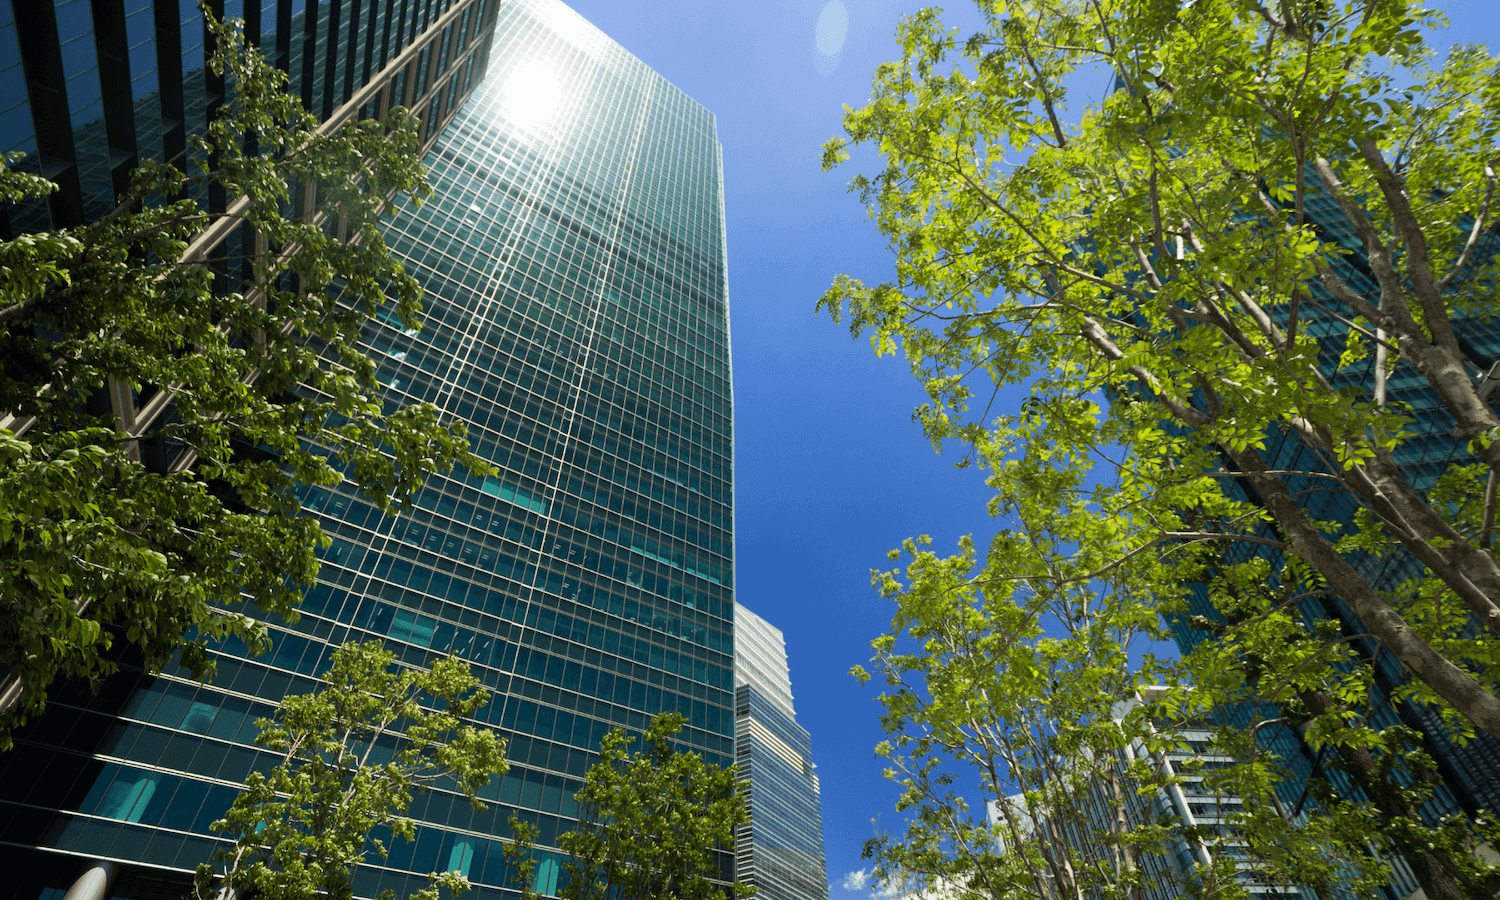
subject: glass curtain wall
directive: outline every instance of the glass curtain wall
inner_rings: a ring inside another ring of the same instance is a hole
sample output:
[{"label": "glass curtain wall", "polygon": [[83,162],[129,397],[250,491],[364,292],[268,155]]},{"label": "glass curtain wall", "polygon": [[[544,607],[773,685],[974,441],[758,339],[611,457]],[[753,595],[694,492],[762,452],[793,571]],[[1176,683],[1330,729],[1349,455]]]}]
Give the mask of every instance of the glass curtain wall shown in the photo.
[{"label": "glass curtain wall", "polygon": [[[414,665],[453,651],[484,667],[486,682],[505,694],[486,713],[511,741],[512,769],[492,794],[499,804],[476,818],[455,802],[448,825],[465,830],[467,874],[485,885],[505,885],[498,840],[513,807],[538,826],[543,847],[577,820],[573,797],[604,733],[616,725],[639,731],[654,712],[676,711],[687,719],[681,744],[720,766],[733,761],[732,424],[720,158],[713,116],[559,2],[516,0],[501,5],[490,75],[427,159],[436,197],[398,212],[385,237],[427,287],[425,327],[414,334],[377,320],[367,338],[392,402],[428,401],[468,424],[475,451],[501,468],[499,477],[431,480],[412,515],[383,521],[353,495],[316,491],[306,504],[325,513],[335,543],[327,558],[339,568],[309,607],[401,643]],[[428,863],[392,855],[381,891]],[[560,859],[546,852],[536,872],[540,890],[555,892]]]},{"label": "glass curtain wall", "polygon": [[740,777],[748,786],[750,822],[739,830],[736,845],[737,878],[758,888],[757,896],[767,900],[827,900],[828,888],[822,826],[819,780],[812,761],[809,734],[795,719],[783,632],[743,606],[736,603],[736,761]]},{"label": "glass curtain wall", "polygon": [[[679,711],[687,721],[680,744],[719,766],[734,761],[733,671],[732,429],[721,158],[713,116],[571,11],[552,0],[507,0],[499,9],[488,76],[442,132],[427,159],[434,198],[393,212],[385,239],[427,289],[423,329],[406,332],[382,315],[364,336],[391,402],[427,401],[468,424],[473,447],[501,470],[494,478],[432,477],[408,516],[382,517],[350,490],[314,488],[301,498],[333,540],[297,625],[273,624],[275,650],[253,659],[223,647],[214,684],[205,687],[173,672],[151,680],[129,666],[97,698],[80,688],[64,688],[0,763],[0,861],[25,865],[27,885],[64,889],[86,859],[113,859],[124,865],[112,895],[143,898],[177,887],[218,845],[206,828],[225,811],[247,773],[276,761],[252,747],[253,723],[288,693],[311,691],[334,646],[379,637],[412,666],[454,653],[470,661],[496,697],[478,716],[508,739],[512,771],[485,791],[490,809],[476,814],[459,795],[436,788],[416,799],[417,837],[359,871],[357,895],[417,890],[434,869],[460,869],[479,887],[474,897],[498,897],[509,881],[500,850],[514,811],[540,828],[537,886],[550,895],[558,889],[557,835],[576,821],[572,796],[609,728],[640,730],[657,711]],[[732,875],[733,854],[723,852],[720,874]]]},{"label": "glass curtain wall", "polygon": [[[1473,816],[1500,808],[1500,742],[1482,732],[1466,739],[1453,733],[1436,710],[1415,701],[1397,699],[1409,676],[1397,659],[1375,643],[1351,608],[1335,596],[1325,594],[1306,597],[1297,604],[1306,622],[1333,621],[1372,669],[1370,722],[1381,729],[1401,724],[1418,730],[1441,779],[1434,797],[1420,810],[1429,825],[1453,813]],[[1455,437],[1455,422],[1428,383],[1408,364],[1392,369],[1384,386],[1390,403],[1404,405],[1413,420],[1405,426],[1410,436],[1393,454],[1405,477],[1420,491],[1429,491],[1443,471],[1479,462],[1464,440]],[[1337,471],[1337,462],[1314,450],[1293,433],[1273,430],[1266,432],[1266,462],[1272,469],[1310,473],[1287,480],[1311,519],[1353,528],[1358,508],[1351,493],[1325,491],[1320,476]],[[1357,316],[1315,281],[1305,283],[1317,306],[1302,311],[1301,332],[1318,340],[1320,367],[1335,389],[1373,397],[1376,379],[1373,358],[1362,365],[1342,361],[1349,325]],[[1259,731],[1260,741],[1276,751],[1291,773],[1276,789],[1282,801],[1292,808],[1305,801],[1309,779],[1315,775],[1333,780],[1349,797],[1363,795],[1344,773],[1323,768],[1323,756],[1301,739],[1299,730],[1276,724]],[[1348,252],[1336,262],[1340,277],[1367,296],[1378,295],[1360,239],[1331,196],[1312,196],[1305,212],[1322,239],[1337,243]],[[1403,549],[1381,555],[1359,555],[1350,561],[1377,589],[1401,600],[1418,580],[1422,567]],[[1466,355],[1483,371],[1500,361],[1500,322],[1461,310],[1454,315],[1454,327]],[[1188,612],[1170,622],[1177,644],[1186,652],[1210,636],[1190,623],[1192,615],[1223,619],[1203,589],[1192,595]],[[1404,862],[1395,858],[1387,897],[1406,896],[1418,886]],[[1276,718],[1280,712],[1243,705],[1226,711],[1224,720],[1245,728],[1252,720]],[[1237,563],[1257,555],[1278,561],[1280,550],[1237,543],[1224,549],[1227,560]],[[1255,501],[1248,486],[1226,479],[1225,488],[1240,501]],[[1478,247],[1478,255],[1500,253],[1500,241],[1492,237]],[[1266,527],[1264,537],[1277,537]]]}]

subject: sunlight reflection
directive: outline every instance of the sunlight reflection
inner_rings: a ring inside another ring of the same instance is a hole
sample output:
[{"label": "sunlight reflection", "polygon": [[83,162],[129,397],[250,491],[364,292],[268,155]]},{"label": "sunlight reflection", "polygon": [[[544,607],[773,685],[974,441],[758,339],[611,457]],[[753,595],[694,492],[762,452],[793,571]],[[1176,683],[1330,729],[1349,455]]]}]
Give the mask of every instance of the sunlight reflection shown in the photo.
[{"label": "sunlight reflection", "polygon": [[820,72],[827,74],[835,69],[841,59],[849,22],[848,11],[842,0],[830,0],[824,6],[817,20],[815,31],[815,38],[817,54],[815,61]]},{"label": "sunlight reflection", "polygon": [[543,131],[557,112],[561,101],[561,87],[556,72],[543,61],[529,60],[520,64],[510,73],[502,89],[502,111],[506,120],[518,129],[537,135]]}]

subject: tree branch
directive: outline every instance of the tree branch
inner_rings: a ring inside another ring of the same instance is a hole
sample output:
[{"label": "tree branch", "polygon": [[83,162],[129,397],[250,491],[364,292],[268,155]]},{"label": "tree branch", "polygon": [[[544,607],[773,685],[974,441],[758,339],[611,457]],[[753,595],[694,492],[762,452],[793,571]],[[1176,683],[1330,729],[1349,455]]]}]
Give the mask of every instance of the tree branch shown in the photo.
[{"label": "tree branch", "polygon": [[1251,543],[1283,550],[1291,549],[1291,545],[1283,541],[1251,535],[1239,535],[1214,532],[1163,532],[1161,537],[1166,538],[1199,541],[1234,541]]},{"label": "tree branch", "polygon": [[1314,161],[1315,169],[1364,245],[1369,266],[1376,279],[1381,292],[1380,313],[1365,317],[1380,325],[1385,316],[1393,317],[1402,331],[1420,336],[1420,331],[1410,313],[1401,279],[1395,268],[1393,256],[1368,216],[1358,203],[1348,195],[1347,189],[1326,159],[1319,157]]},{"label": "tree branch", "polygon": [[1488,554],[1490,546],[1495,523],[1496,513],[1497,486],[1500,485],[1500,473],[1490,471],[1485,492],[1481,529],[1476,540],[1477,546]]},{"label": "tree branch", "polygon": [[1442,299],[1442,292],[1434,278],[1426,237],[1415,215],[1400,178],[1387,164],[1374,138],[1366,136],[1357,142],[1364,160],[1373,173],[1405,248],[1406,270],[1424,313],[1425,322],[1437,345],[1458,356],[1462,353]]},{"label": "tree branch", "polygon": [[1466,266],[1473,251],[1479,242],[1493,197],[1495,182],[1495,175],[1492,165],[1486,165],[1484,170],[1487,186],[1484,198],[1475,215],[1474,222],[1464,247],[1448,273],[1437,283],[1438,291],[1445,291],[1455,280]]},{"label": "tree branch", "polygon": [[1334,592],[1345,601],[1380,643],[1439,696],[1484,731],[1500,739],[1500,699],[1417,635],[1408,623],[1386,603],[1340,552],[1319,532],[1281,482],[1264,474],[1269,471],[1257,451],[1238,451],[1226,448],[1226,452],[1254,483],[1264,503],[1287,536],[1291,551],[1327,579]]}]

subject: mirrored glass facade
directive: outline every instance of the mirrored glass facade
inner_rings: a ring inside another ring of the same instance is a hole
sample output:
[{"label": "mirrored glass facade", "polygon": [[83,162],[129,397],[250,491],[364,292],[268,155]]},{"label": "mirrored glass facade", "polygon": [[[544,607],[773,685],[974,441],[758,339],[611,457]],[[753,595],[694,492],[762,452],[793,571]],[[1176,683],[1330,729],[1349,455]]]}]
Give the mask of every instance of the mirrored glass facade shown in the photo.
[{"label": "mirrored glass facade", "polygon": [[[122,674],[96,696],[76,686],[63,689],[0,762],[0,866],[26,868],[14,894],[34,898],[63,889],[90,859],[117,860],[124,870],[111,889],[116,897],[179,896],[186,875],[218,845],[207,826],[227,808],[246,774],[275,761],[251,746],[254,721],[288,693],[312,690],[333,646],[378,637],[412,666],[454,653],[469,661],[497,696],[479,716],[508,739],[511,771],[483,792],[490,808],[475,814],[463,798],[437,788],[416,799],[417,836],[358,873],[357,895],[415,891],[437,868],[465,871],[482,897],[499,897],[510,880],[500,850],[513,812],[540,829],[537,886],[550,895],[558,889],[557,835],[577,820],[572,796],[609,728],[640,730],[657,711],[678,711],[687,719],[680,744],[719,766],[734,762],[732,428],[721,160],[714,117],[559,2],[508,0],[499,7],[487,77],[438,137],[426,160],[435,197],[394,212],[385,239],[427,289],[423,329],[406,332],[383,316],[369,323],[364,339],[392,404],[427,400],[468,425],[473,448],[501,470],[496,477],[433,477],[408,515],[384,518],[349,489],[309,489],[301,499],[333,540],[297,625],[273,624],[275,650],[253,659],[225,647],[212,686],[169,673],[151,679],[122,658]],[[720,853],[720,875],[732,874],[733,854]]]},{"label": "mirrored glass facade", "polygon": [[[1373,640],[1353,609],[1333,594],[1304,594],[1296,606],[1306,623],[1332,622],[1369,667],[1368,723],[1375,728],[1410,727],[1421,736],[1421,747],[1433,760],[1439,780],[1434,795],[1420,810],[1429,826],[1455,813],[1474,818],[1500,809],[1500,741],[1483,732],[1464,738],[1446,724],[1439,711],[1418,701],[1400,698],[1412,678],[1399,661]],[[1420,492],[1429,491],[1443,472],[1480,462],[1465,440],[1457,436],[1455,421],[1426,379],[1404,360],[1391,370],[1384,386],[1390,404],[1404,407],[1411,419],[1393,456],[1405,479]],[[1360,506],[1352,492],[1324,490],[1324,478],[1337,471],[1337,463],[1288,430],[1271,429],[1266,432],[1265,461],[1272,470],[1309,473],[1286,480],[1310,518],[1352,532]],[[1342,360],[1350,323],[1358,316],[1316,280],[1304,283],[1315,305],[1301,311],[1301,333],[1317,339],[1320,368],[1335,389],[1366,398],[1376,395],[1374,356],[1351,364]],[[1285,724],[1270,724],[1257,732],[1261,742],[1277,753],[1289,773],[1276,792],[1289,809],[1306,802],[1309,780],[1327,778],[1347,797],[1363,800],[1367,795],[1347,774],[1323,763],[1324,755],[1304,741],[1300,730]],[[1336,202],[1327,195],[1313,195],[1306,201],[1306,216],[1322,240],[1338,244],[1346,253],[1335,264],[1340,277],[1365,296],[1379,296],[1362,242]],[[1422,567],[1408,551],[1398,547],[1386,553],[1353,555],[1350,563],[1399,609],[1405,608],[1421,579]],[[1500,321],[1460,308],[1453,309],[1453,327],[1477,379],[1500,361]],[[1192,624],[1192,616],[1223,620],[1204,587],[1196,587],[1186,612],[1168,622],[1184,653],[1211,636]],[[1392,873],[1385,897],[1407,897],[1418,885],[1404,861],[1391,856]],[[1224,720],[1241,727],[1283,715],[1279,710],[1244,705],[1226,711]],[[1280,550],[1248,544],[1233,544],[1224,549],[1226,559],[1237,563],[1258,556],[1280,562]],[[1258,502],[1247,482],[1225,480],[1225,489],[1239,501]],[[1476,256],[1493,258],[1500,250],[1500,238],[1491,235],[1477,245]],[[1287,308],[1278,307],[1278,326],[1287,327]],[[1261,526],[1261,537],[1280,538],[1269,526]]]},{"label": "mirrored glass facade", "polygon": [[[197,150],[189,145],[225,99],[225,82],[204,67],[212,47],[197,0],[11,0],[0,4],[0,151],[24,154],[13,167],[51,178],[60,188],[48,198],[0,204],[0,237],[93,221],[112,211],[141,160],[196,161]],[[241,19],[248,42],[258,45],[268,61],[288,74],[288,86],[321,121],[378,115],[391,106],[404,104],[422,117],[425,139],[435,135],[484,76],[497,0],[208,0],[204,4],[219,17]],[[382,96],[346,107],[371,83],[387,88]],[[223,209],[223,196],[203,197],[214,211]]]},{"label": "mirrored glass facade", "polygon": [[809,734],[795,719],[783,632],[742,605],[736,604],[735,708],[737,772],[748,787],[750,822],[741,828],[736,841],[736,875],[739,880],[756,886],[761,900],[827,900],[828,895],[819,781],[811,755]]}]

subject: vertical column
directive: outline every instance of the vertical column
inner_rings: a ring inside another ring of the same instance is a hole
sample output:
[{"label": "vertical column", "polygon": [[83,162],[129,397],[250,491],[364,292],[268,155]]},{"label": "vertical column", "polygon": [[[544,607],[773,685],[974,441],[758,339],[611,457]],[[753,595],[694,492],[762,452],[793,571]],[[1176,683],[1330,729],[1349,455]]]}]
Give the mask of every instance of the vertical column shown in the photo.
[{"label": "vertical column", "polygon": [[[216,118],[226,99],[224,77],[214,73],[207,63],[218,50],[217,40],[204,20],[203,34],[205,69],[204,74],[206,99],[205,123],[211,122]],[[208,208],[210,213],[222,213],[227,205],[227,198],[224,186],[214,179],[208,185]],[[224,19],[224,0],[205,0],[204,4],[211,15],[220,20]],[[216,269],[222,277],[223,258],[225,251],[222,243],[214,252],[220,259]],[[212,154],[207,162],[211,171],[219,165],[219,154]]]},{"label": "vertical column", "polygon": [[284,72],[290,72],[290,55],[292,23],[292,0],[278,0],[277,7],[275,29],[275,46],[273,62],[276,68]]},{"label": "vertical column", "polygon": [[180,15],[178,0],[154,0],[153,9],[156,32],[156,42],[158,85],[162,130],[163,152],[166,162],[185,169],[186,135],[185,130],[184,87]]},{"label": "vertical column", "polygon": [[310,110],[314,109],[313,91],[315,75],[318,26],[322,4],[313,3],[304,11],[303,48],[301,62],[301,95],[304,105]]},{"label": "vertical column", "polygon": [[83,220],[82,195],[65,84],[65,77],[55,11],[52,2],[12,2],[14,19],[41,167],[41,174],[57,183],[60,189],[52,194],[48,201],[53,227],[81,224]]},{"label": "vertical column", "polygon": [[325,121],[332,116],[337,88],[337,74],[342,15],[342,0],[332,0],[329,4],[329,16],[327,30],[327,36],[324,47],[324,74],[319,121]]},{"label": "vertical column", "polygon": [[110,155],[111,183],[116,196],[124,194],[129,190],[130,177],[138,162],[127,32],[123,5],[115,0],[90,0],[94,27],[93,32],[107,142]]},{"label": "vertical column", "polygon": [[[386,0],[386,13],[381,37],[378,68],[383,70],[389,60],[398,55],[400,48],[392,44],[393,25],[397,19],[397,0]],[[404,27],[405,0],[401,0],[400,9],[400,24]],[[399,26],[395,32],[397,42],[401,34]]]},{"label": "vertical column", "polygon": [[[348,103],[356,86],[356,73],[358,69],[359,32],[364,4],[363,0],[351,0],[349,24],[345,33],[346,46],[343,79],[339,100],[339,104]],[[370,29],[373,33],[373,20]]]},{"label": "vertical column", "polygon": [[76,880],[63,896],[63,900],[107,900],[109,888],[118,873],[118,866],[110,862],[100,862],[90,867]]},{"label": "vertical column", "polygon": [[244,23],[245,38],[249,46],[259,49],[262,26],[262,11],[261,0],[245,0],[242,4],[242,15]]},{"label": "vertical column", "polygon": [[[374,52],[377,28],[380,22],[379,8],[381,0],[369,0],[369,23],[367,27],[366,43],[361,76],[359,83],[362,86],[368,84],[374,72]],[[389,22],[388,14],[385,21]]]}]

